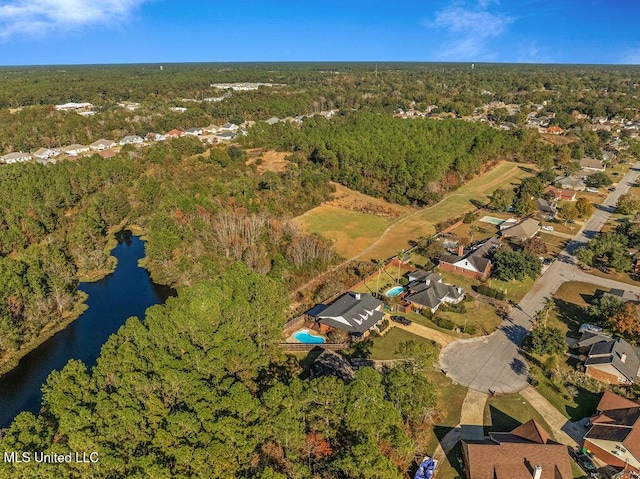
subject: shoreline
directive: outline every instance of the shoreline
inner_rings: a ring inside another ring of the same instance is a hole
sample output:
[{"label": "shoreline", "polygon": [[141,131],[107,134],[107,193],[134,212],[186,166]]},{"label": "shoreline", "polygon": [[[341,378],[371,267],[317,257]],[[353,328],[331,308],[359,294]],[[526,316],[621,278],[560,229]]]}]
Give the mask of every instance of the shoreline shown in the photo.
[{"label": "shoreline", "polygon": [[[23,344],[20,348],[11,354],[5,359],[0,360],[0,380],[9,372],[15,368],[23,358],[43,344],[58,333],[65,329],[85,312],[89,307],[84,303],[89,296],[78,288],[79,299],[70,311],[59,322],[45,324],[39,334],[28,342]],[[143,235],[143,229],[137,225],[127,225],[127,219],[119,224],[111,227],[107,231],[107,240],[104,250],[110,253],[117,245],[116,234],[125,229],[129,229],[137,236]],[[92,283],[100,280],[113,273],[118,264],[117,259],[109,254],[110,262],[114,265],[110,268],[87,272],[83,274],[78,274],[78,281],[84,283]]]}]

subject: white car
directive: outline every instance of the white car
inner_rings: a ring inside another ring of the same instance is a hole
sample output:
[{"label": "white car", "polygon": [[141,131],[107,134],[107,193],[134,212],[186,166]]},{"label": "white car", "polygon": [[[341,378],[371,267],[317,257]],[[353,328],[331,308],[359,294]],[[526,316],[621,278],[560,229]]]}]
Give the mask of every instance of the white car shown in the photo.
[{"label": "white car", "polygon": [[541,229],[545,231],[554,231],[554,227],[550,226],[542,226]]}]

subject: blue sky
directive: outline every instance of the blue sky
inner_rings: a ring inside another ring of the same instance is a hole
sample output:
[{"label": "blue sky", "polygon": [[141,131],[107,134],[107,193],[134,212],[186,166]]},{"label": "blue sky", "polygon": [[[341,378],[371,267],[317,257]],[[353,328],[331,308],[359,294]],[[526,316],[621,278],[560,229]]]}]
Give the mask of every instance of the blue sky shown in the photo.
[{"label": "blue sky", "polygon": [[0,65],[246,61],[435,61],[640,64],[640,0],[340,0],[249,0],[228,2],[197,0],[0,0]]}]

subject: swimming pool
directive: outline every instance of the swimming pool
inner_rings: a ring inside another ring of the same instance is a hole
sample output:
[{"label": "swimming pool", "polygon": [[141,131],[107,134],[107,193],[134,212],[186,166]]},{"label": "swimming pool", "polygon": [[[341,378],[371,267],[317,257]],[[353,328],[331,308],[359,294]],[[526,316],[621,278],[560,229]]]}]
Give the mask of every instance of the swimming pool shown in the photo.
[{"label": "swimming pool", "polygon": [[385,292],[385,296],[390,297],[394,297],[398,296],[404,292],[404,287],[400,286],[396,286],[392,288],[391,288]]},{"label": "swimming pool", "polygon": [[323,337],[312,334],[306,329],[301,329],[293,334],[294,338],[301,343],[306,344],[320,344],[325,342],[325,338]]},{"label": "swimming pool", "polygon": [[483,222],[489,223],[495,225],[500,225],[506,221],[503,219],[489,216],[485,216],[479,220]]}]

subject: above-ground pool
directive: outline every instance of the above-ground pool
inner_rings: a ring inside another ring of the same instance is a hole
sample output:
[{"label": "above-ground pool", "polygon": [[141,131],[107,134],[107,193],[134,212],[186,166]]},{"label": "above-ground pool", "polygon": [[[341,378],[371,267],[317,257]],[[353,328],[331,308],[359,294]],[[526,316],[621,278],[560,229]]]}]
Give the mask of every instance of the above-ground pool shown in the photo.
[{"label": "above-ground pool", "polygon": [[398,296],[404,292],[404,287],[400,286],[395,286],[385,292],[385,296],[390,297],[394,297]]},{"label": "above-ground pool", "polygon": [[301,329],[293,334],[294,338],[301,343],[306,344],[320,344],[325,342],[325,338],[323,337],[312,334],[306,329]]}]

